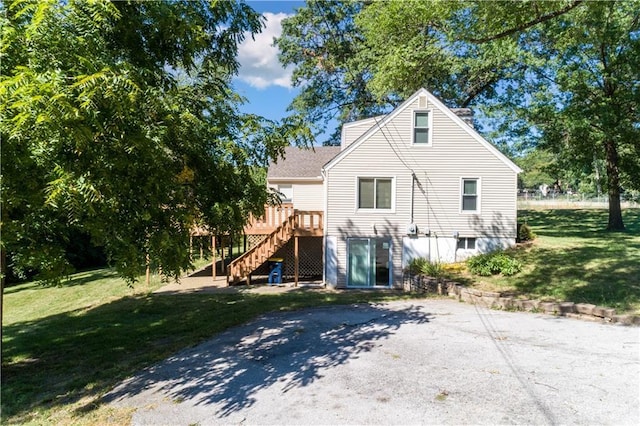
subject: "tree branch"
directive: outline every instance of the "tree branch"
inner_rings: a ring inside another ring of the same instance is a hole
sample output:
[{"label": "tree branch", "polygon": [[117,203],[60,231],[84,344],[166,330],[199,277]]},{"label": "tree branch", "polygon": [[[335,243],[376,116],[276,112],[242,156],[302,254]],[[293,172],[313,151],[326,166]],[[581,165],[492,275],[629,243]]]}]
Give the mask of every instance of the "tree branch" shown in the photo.
[{"label": "tree branch", "polygon": [[568,12],[581,4],[584,0],[574,0],[572,3],[562,9],[553,12],[539,17],[533,20],[516,27],[507,30],[497,34],[481,38],[473,39],[468,39],[469,42],[480,44],[500,39],[513,34],[521,32],[540,23],[547,21],[564,14]]}]

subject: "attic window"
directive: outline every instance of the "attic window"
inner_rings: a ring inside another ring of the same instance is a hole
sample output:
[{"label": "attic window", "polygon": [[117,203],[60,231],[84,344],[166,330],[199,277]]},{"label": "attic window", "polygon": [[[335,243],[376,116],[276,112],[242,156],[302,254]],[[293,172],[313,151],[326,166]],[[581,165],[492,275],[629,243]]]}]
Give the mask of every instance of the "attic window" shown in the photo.
[{"label": "attic window", "polygon": [[415,111],[414,114],[413,139],[413,143],[417,145],[430,145],[431,141],[431,111]]}]

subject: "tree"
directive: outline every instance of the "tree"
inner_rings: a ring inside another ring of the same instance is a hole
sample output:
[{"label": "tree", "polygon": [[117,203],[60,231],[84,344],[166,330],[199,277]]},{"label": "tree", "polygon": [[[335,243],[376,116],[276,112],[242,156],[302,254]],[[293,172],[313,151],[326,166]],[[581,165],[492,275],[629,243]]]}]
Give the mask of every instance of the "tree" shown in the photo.
[{"label": "tree", "polygon": [[[275,41],[280,50],[280,60],[283,65],[295,65],[292,80],[294,86],[302,88],[289,109],[303,116],[321,133],[330,121],[335,119],[340,123],[357,120],[382,113],[396,102],[392,99],[378,99],[374,97],[367,86],[367,82],[370,77],[366,47],[362,36],[353,19],[364,6],[360,1],[332,1],[308,0],[305,7],[299,8],[296,14],[284,20],[282,24],[282,35]],[[338,128],[331,137],[330,144],[340,144],[340,129]]]},{"label": "tree", "polygon": [[[580,170],[600,161],[605,161],[609,204],[608,230],[624,230],[620,205],[620,188],[636,189],[640,184],[638,101],[640,88],[637,71],[640,67],[639,1],[585,2],[578,0],[512,2],[448,1],[410,2],[391,0],[368,3],[350,11],[356,15],[342,17],[340,22],[350,22],[359,38],[349,60],[340,62],[342,74],[359,73],[364,77],[364,90],[382,104],[389,99],[401,99],[421,87],[427,87],[451,107],[482,106],[489,117],[501,116],[503,120],[494,122],[531,144],[554,152]],[[333,93],[317,81],[330,85],[330,80],[315,72],[308,72],[307,86],[312,93],[305,96],[310,99],[326,97],[335,100]],[[299,15],[298,25],[317,29],[323,20],[321,16]],[[299,56],[295,62],[300,69],[308,69],[312,64]],[[335,29],[327,38],[340,38],[340,31]],[[324,99],[321,104],[328,105],[333,101]],[[289,47],[301,54],[305,50]]]},{"label": "tree", "polygon": [[188,234],[195,221],[222,232],[240,229],[250,212],[260,212],[268,195],[260,169],[282,153],[285,145],[292,141],[307,142],[309,135],[294,117],[280,123],[238,113],[238,106],[243,100],[231,88],[231,78],[237,71],[237,47],[244,37],[262,30],[261,17],[244,3],[196,1],[112,2],[104,0],[86,1],[16,1],[3,3],[0,96],[2,151],[2,245],[14,270],[37,268],[41,279],[58,279],[69,271],[67,256],[60,243],[75,229],[88,233],[97,244],[103,245],[112,264],[122,276],[131,281],[143,271],[148,260],[167,277],[178,277],[189,265]]},{"label": "tree", "polygon": [[[506,114],[518,125],[523,125],[539,146],[552,150],[579,169],[589,166],[600,158],[605,161],[609,199],[608,230],[624,229],[620,205],[620,187],[635,188],[640,185],[637,142],[640,132],[637,106],[640,91],[637,71],[640,67],[639,2],[584,2],[576,0],[547,2],[433,2],[423,9],[408,6],[401,2],[373,3],[358,19],[368,43],[376,52],[375,76],[371,84],[382,94],[408,81],[402,91],[413,90],[412,83],[428,82],[437,87],[460,92],[463,104],[467,99],[481,100]],[[414,56],[394,61],[394,51],[406,49]],[[391,39],[395,48],[384,50],[380,37]],[[454,94],[443,93],[445,99],[455,99]],[[419,43],[424,43],[427,49],[418,49]]]},{"label": "tree", "polygon": [[541,94],[528,105],[527,117],[542,133],[541,145],[572,159],[574,166],[584,167],[602,160],[605,164],[609,209],[608,230],[624,230],[620,201],[621,188],[640,189],[640,115],[638,109],[640,101],[640,2],[624,2],[588,2],[570,13],[547,23],[543,31],[531,36],[540,39],[541,47],[535,54],[549,59],[544,68],[537,70],[537,79],[523,87]]},{"label": "tree", "polygon": [[557,160],[554,154],[543,150],[532,150],[532,151],[516,159],[516,163],[524,170],[519,176],[520,187],[526,189],[536,189],[543,185],[552,186],[555,181],[559,180],[558,175]]}]

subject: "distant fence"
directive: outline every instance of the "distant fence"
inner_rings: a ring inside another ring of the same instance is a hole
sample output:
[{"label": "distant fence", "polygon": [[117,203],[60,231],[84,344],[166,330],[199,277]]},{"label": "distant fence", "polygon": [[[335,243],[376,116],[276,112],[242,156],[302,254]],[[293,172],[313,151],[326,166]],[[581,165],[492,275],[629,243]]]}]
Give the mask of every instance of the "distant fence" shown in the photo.
[{"label": "distant fence", "polygon": [[[579,195],[557,194],[549,194],[545,197],[540,194],[518,194],[517,203],[519,209],[553,208],[557,209],[582,208],[608,208],[608,196],[592,197],[587,197]],[[636,201],[631,200],[621,201],[621,208],[639,208],[640,204]]]}]

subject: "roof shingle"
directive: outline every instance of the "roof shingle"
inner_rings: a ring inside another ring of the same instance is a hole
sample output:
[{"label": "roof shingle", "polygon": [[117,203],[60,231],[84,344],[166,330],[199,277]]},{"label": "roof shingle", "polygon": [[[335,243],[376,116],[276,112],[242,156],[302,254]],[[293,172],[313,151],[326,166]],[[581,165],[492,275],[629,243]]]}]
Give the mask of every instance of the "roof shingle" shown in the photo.
[{"label": "roof shingle", "polygon": [[314,147],[311,149],[305,149],[291,146],[285,148],[284,159],[279,159],[277,163],[271,162],[269,166],[267,177],[269,179],[306,178],[321,178],[321,168],[340,152],[340,146],[326,146]]}]

